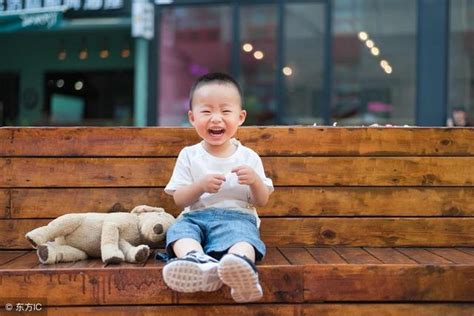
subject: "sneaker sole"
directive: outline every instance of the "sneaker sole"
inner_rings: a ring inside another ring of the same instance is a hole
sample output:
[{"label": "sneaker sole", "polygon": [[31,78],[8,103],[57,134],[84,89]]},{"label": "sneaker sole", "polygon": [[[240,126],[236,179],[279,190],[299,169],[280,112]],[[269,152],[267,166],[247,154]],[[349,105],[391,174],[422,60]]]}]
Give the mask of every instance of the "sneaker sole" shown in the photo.
[{"label": "sneaker sole", "polygon": [[172,289],[179,292],[189,293],[201,291],[209,292],[218,290],[223,284],[218,276],[217,269],[218,268],[217,264],[212,265],[204,264],[200,264],[188,261],[183,261],[179,260],[177,261],[171,262],[164,266],[163,273],[164,282]]},{"label": "sneaker sole", "polygon": [[255,301],[259,300],[263,295],[263,291],[260,284],[259,285],[258,275],[249,264],[237,257],[231,256],[224,256],[219,263],[218,274],[223,283],[231,288],[231,294],[234,300],[239,303]]}]

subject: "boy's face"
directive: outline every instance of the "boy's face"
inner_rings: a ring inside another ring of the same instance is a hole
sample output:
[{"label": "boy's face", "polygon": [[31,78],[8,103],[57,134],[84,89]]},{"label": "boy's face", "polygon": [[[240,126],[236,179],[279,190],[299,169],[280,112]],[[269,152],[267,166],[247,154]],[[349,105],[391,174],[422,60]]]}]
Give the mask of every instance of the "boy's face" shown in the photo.
[{"label": "boy's face", "polygon": [[210,83],[201,86],[195,90],[193,97],[192,108],[188,113],[189,121],[194,127],[201,138],[210,146],[224,146],[228,145],[229,141],[235,134],[239,126],[244,122],[246,115],[246,111],[241,108],[241,99],[237,89],[233,85],[224,83]]}]

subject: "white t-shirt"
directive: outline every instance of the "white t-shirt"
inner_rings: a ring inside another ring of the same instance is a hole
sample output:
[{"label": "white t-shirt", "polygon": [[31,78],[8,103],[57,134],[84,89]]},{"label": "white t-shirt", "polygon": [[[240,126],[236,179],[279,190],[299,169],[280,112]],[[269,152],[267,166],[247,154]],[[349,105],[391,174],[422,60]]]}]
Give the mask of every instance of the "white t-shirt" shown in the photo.
[{"label": "white t-shirt", "polygon": [[236,150],[231,156],[223,158],[213,156],[205,150],[202,142],[182,149],[178,156],[177,161],[170,180],[165,189],[166,194],[173,195],[174,191],[180,187],[190,185],[208,174],[224,174],[227,178],[217,193],[205,193],[200,196],[199,200],[184,209],[182,214],[190,211],[194,211],[212,207],[238,210],[255,215],[259,224],[259,221],[255,208],[250,201],[250,189],[248,185],[242,185],[238,183],[238,179],[236,174],[230,171],[234,168],[243,165],[251,166],[260,177],[271,193],[274,190],[272,180],[266,177],[261,159],[255,151],[243,145],[234,138],[230,141],[237,146]]}]

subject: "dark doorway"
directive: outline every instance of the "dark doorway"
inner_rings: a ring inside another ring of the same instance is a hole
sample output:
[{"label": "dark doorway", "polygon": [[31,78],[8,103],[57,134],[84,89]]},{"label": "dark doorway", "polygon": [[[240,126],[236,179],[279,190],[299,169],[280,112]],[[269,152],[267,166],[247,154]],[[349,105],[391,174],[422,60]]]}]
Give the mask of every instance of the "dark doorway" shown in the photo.
[{"label": "dark doorway", "polygon": [[0,73],[0,125],[17,125],[16,121],[18,116],[19,108],[19,74],[15,73]]},{"label": "dark doorway", "polygon": [[134,95],[133,97],[134,83],[133,70],[125,70],[119,71],[116,70],[112,71],[88,72],[52,72],[46,73],[45,80],[45,103],[50,125],[94,125],[101,126],[124,125],[133,125],[133,107]]}]

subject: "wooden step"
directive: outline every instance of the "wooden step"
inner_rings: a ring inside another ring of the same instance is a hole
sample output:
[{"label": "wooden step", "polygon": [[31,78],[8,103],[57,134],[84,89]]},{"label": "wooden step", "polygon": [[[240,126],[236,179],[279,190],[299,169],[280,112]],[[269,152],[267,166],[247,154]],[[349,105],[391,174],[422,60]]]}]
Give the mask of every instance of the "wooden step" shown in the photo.
[{"label": "wooden step", "polygon": [[[357,302],[474,302],[474,257],[469,248],[408,248],[387,248],[331,247],[325,248],[309,247],[269,248],[267,256],[258,266],[260,279],[265,294],[260,303]],[[144,264],[126,264],[105,266],[100,260],[91,260],[55,265],[39,265],[35,252],[9,252],[0,251],[0,298],[29,297],[46,300],[48,305],[61,306],[78,305],[195,304],[223,304],[234,303],[226,286],[211,295],[207,293],[184,294],[170,291],[163,282],[161,274],[163,264],[151,258]]]}]

